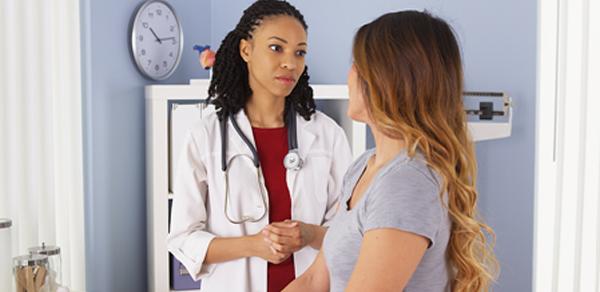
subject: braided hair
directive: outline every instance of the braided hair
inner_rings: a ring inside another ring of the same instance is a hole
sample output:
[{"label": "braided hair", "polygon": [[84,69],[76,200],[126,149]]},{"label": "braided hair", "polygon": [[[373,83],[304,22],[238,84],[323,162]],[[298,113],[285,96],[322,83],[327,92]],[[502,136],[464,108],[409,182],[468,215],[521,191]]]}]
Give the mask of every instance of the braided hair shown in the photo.
[{"label": "braided hair", "polygon": [[[239,50],[239,44],[242,39],[248,40],[252,38],[251,34],[260,23],[263,18],[270,16],[285,15],[293,17],[299,21],[306,31],[307,25],[302,14],[293,6],[286,1],[272,0],[258,0],[245,10],[239,22],[234,29],[227,34],[216,53],[212,79],[208,91],[208,98],[215,107],[220,121],[242,109],[252,94],[252,90],[249,85],[247,65],[240,55]],[[286,97],[284,118],[291,107],[306,120],[310,120],[310,116],[315,112],[315,103],[313,97],[313,91],[308,82],[309,77],[306,66],[292,92]]]}]

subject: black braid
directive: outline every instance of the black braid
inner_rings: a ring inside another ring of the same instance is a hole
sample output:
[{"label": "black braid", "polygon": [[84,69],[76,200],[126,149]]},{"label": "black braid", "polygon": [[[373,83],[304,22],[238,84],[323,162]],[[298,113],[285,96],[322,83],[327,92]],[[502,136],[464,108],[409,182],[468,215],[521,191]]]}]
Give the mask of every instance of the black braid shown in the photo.
[{"label": "black braid", "polygon": [[[286,15],[296,18],[306,30],[307,26],[303,16],[297,9],[286,1],[272,0],[258,0],[245,10],[239,22],[234,29],[227,34],[216,53],[213,75],[208,92],[209,98],[216,107],[220,121],[231,114],[236,113],[244,107],[248,99],[253,94],[249,85],[247,65],[241,57],[239,51],[239,44],[242,39],[251,40],[251,33],[260,23],[262,19],[269,16]],[[309,84],[308,68],[306,66],[295,87],[286,99],[285,114],[287,114],[289,106],[293,105],[295,110],[306,120],[310,120],[311,115],[315,112],[315,103],[313,97],[313,91]]]}]

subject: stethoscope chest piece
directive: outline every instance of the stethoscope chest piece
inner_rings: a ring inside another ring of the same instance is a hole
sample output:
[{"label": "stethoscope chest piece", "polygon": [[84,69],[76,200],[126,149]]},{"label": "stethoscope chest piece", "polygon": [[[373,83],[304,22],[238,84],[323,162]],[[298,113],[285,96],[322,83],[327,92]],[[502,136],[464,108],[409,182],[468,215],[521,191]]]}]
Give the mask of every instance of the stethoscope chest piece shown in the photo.
[{"label": "stethoscope chest piece", "polygon": [[301,169],[303,165],[303,162],[299,155],[297,150],[296,149],[292,149],[285,155],[284,160],[284,165],[287,170],[292,170],[297,171]]}]

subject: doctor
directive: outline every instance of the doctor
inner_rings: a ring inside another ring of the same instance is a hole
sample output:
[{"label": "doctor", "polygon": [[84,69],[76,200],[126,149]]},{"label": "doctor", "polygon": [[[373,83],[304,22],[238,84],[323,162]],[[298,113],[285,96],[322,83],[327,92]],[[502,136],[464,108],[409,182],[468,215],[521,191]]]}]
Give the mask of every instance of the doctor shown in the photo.
[{"label": "doctor", "polygon": [[348,142],[342,129],[330,118],[316,110],[305,62],[307,47],[306,23],[299,11],[287,2],[272,0],[259,0],[246,9],[235,29],[228,33],[217,52],[209,94],[217,110],[203,119],[189,134],[180,158],[175,181],[168,249],[188,270],[194,280],[202,279],[201,291],[279,291],[308,268],[318,253],[326,230],[326,226],[336,212],[343,175],[352,159]]}]

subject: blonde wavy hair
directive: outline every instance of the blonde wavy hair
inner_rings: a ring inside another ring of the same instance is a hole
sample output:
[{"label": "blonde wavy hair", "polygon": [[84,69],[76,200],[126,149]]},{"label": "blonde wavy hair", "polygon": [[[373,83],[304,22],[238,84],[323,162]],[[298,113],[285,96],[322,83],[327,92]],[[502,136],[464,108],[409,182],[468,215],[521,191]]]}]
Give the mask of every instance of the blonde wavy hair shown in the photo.
[{"label": "blonde wavy hair", "polygon": [[353,47],[353,56],[360,86],[364,94],[366,107],[375,126],[386,136],[403,140],[408,148],[408,153],[411,157],[418,150],[422,152],[429,166],[442,176],[441,196],[447,195],[447,207],[451,220],[451,231],[447,255],[453,271],[452,291],[487,291],[497,276],[498,266],[493,250],[495,235],[492,229],[478,218],[476,181],[477,167],[473,143],[468,133],[462,99],[463,85],[463,75],[460,51],[452,29],[446,22],[425,12],[403,11],[386,14],[360,28],[355,37]]}]

